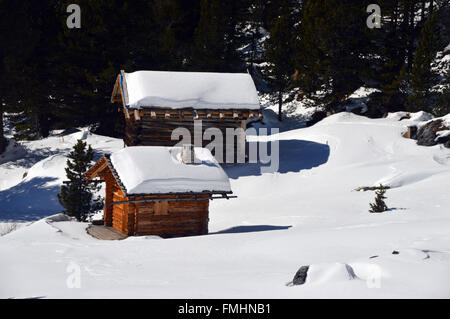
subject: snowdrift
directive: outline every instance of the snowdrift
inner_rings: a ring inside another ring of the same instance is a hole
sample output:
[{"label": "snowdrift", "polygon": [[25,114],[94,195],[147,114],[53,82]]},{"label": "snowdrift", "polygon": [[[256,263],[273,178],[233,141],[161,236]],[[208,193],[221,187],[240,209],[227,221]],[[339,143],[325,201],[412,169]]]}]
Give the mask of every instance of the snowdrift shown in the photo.
[{"label": "snowdrift", "polygon": [[[99,241],[86,234],[87,224],[66,220],[62,221],[43,219],[30,223],[0,238],[0,297],[90,298],[94,297],[181,298],[437,298],[450,297],[450,163],[450,150],[440,145],[430,147],[418,146],[415,141],[401,137],[408,125],[425,120],[422,115],[400,122],[398,113],[383,119],[370,119],[349,113],[340,113],[327,118],[312,127],[288,130],[270,137],[280,142],[280,172],[262,174],[256,167],[249,165],[226,166],[225,171],[230,177],[231,187],[239,199],[232,201],[212,201],[210,208],[210,234],[204,236],[158,240],[152,236],[118,241]],[[16,181],[14,176],[3,173],[17,170],[19,163],[1,164],[0,178],[11,178],[10,187],[0,190],[1,203],[0,220],[32,220],[58,212],[50,198],[49,189],[55,191],[63,177],[64,157],[77,140],[69,135],[62,140],[57,136],[25,145],[29,154],[29,177]],[[368,214],[369,204],[374,198],[374,192],[353,191],[360,186],[376,186],[380,183],[390,186],[386,201],[391,210],[382,214]],[[96,151],[97,155],[122,149],[122,140],[88,134],[85,139]],[[304,285],[289,287],[285,285],[302,265],[310,265],[309,277]],[[79,267],[82,286],[78,289],[68,289],[66,282],[72,268]],[[24,204],[14,206],[7,198],[17,198],[14,202]],[[36,160],[39,153],[47,155]],[[266,123],[277,123],[274,118]]]}]

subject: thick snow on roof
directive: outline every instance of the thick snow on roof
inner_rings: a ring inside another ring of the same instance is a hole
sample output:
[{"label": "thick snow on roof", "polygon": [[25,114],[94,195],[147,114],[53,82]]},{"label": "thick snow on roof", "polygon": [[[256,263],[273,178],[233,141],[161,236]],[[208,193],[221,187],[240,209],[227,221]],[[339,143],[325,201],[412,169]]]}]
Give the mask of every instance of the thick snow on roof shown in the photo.
[{"label": "thick snow on roof", "polygon": [[250,75],[246,73],[219,73],[152,71],[138,71],[131,73],[125,73],[125,77],[128,96],[128,105],[130,108],[153,107],[160,107],[176,109],[184,108],[205,109],[259,109],[260,106],[255,85]]},{"label": "thick snow on roof", "polygon": [[111,154],[110,160],[120,179],[126,189],[128,194],[151,194],[174,193],[197,192],[209,191],[210,192],[230,192],[231,188],[227,175],[219,165],[208,149],[200,148],[195,148],[195,153],[196,159],[200,162],[192,164],[184,164],[181,160],[181,147],[163,147],[136,146],[125,148]]}]

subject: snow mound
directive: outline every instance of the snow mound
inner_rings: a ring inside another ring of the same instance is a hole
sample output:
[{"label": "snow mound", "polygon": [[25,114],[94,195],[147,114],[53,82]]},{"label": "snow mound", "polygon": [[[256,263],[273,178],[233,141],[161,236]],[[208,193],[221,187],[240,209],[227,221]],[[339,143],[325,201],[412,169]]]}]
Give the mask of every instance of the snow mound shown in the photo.
[{"label": "snow mound", "polygon": [[73,218],[72,218],[62,213],[58,213],[58,214],[53,215],[46,218],[45,219],[46,221],[50,223],[56,222],[60,222],[71,221],[75,219]]},{"label": "snow mound", "polygon": [[417,112],[413,113],[401,111],[398,112],[394,112],[390,113],[389,112],[386,118],[389,119],[396,121],[405,120],[415,122],[419,122],[428,121],[434,118],[432,114],[422,111]]},{"label": "snow mound", "polygon": [[1,155],[0,153],[0,164],[12,161],[16,161],[14,160],[19,159],[22,157],[27,153],[23,146],[17,143],[12,140],[8,140],[8,144],[5,150]]},{"label": "snow mound", "polygon": [[58,185],[62,182],[63,178],[61,177],[65,176],[65,170],[67,159],[67,157],[63,155],[54,155],[40,161],[31,167],[27,173],[24,182],[30,181],[35,178],[46,178],[51,180],[44,184],[48,186]]},{"label": "snow mound", "polygon": [[357,115],[351,112],[340,112],[327,117],[322,120],[315,125],[317,126],[328,125],[332,124],[341,123],[349,123],[366,122],[367,118],[363,116]]},{"label": "snow mound", "polygon": [[331,263],[315,264],[311,265],[308,271],[306,281],[307,284],[324,284],[332,282],[339,282],[353,280],[358,278],[355,273],[353,269],[349,264],[335,262],[337,263]]},{"label": "snow mound", "polygon": [[414,121],[428,121],[432,119],[433,119],[433,115],[432,115],[429,113],[422,111],[421,111],[414,113],[410,113],[411,119],[409,120]]}]

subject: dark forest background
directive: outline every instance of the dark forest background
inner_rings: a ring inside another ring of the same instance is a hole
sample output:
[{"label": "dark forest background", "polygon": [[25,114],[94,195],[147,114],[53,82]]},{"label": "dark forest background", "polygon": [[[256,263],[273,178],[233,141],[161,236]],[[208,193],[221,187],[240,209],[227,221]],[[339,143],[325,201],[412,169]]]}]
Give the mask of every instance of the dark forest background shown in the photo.
[{"label": "dark forest background", "polygon": [[[130,72],[138,70],[171,70],[233,72],[251,72],[259,91],[268,93],[281,105],[285,102],[284,93],[294,92],[287,98],[309,97],[332,113],[339,111],[342,103],[350,94],[363,85],[381,90],[370,101],[367,115],[377,117],[391,111],[405,110],[412,111],[423,110],[439,115],[449,113],[449,90],[432,91],[438,81],[449,81],[449,77],[440,80],[431,66],[437,52],[450,43],[450,19],[448,1],[402,0],[322,0],[229,0],[135,0],[131,1],[103,0],[61,1],[57,0],[33,1],[0,0],[0,112],[8,116],[16,131],[15,139],[39,139],[47,136],[52,129],[89,125],[100,134],[117,135],[121,132],[121,118],[117,112],[117,105],[110,104],[110,97],[116,76],[121,69]],[[366,8],[371,2],[381,6],[382,28],[369,29],[366,25],[368,15]],[[67,29],[67,5],[77,3],[81,8],[81,29]]]}]

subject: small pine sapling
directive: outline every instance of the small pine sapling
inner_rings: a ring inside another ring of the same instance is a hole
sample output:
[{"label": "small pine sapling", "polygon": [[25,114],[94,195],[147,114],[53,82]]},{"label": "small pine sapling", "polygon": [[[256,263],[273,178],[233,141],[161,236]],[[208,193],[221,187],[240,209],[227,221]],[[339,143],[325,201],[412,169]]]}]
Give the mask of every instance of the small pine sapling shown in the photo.
[{"label": "small pine sapling", "polygon": [[74,217],[79,221],[85,222],[93,213],[102,208],[103,205],[100,197],[94,198],[95,193],[99,191],[100,186],[95,183],[90,183],[84,175],[91,167],[94,153],[90,145],[88,148],[86,143],[80,140],[77,143],[73,148],[68,157],[66,170],[67,181],[64,181],[58,196],[59,203],[63,206],[65,214],[69,216]]},{"label": "small pine sapling", "polygon": [[369,212],[372,213],[380,213],[388,210],[388,208],[385,202],[386,196],[384,196],[386,192],[387,188],[381,184],[380,185],[378,189],[377,189],[375,193],[376,195],[375,199],[375,203],[370,203],[370,208]]}]

